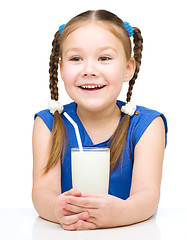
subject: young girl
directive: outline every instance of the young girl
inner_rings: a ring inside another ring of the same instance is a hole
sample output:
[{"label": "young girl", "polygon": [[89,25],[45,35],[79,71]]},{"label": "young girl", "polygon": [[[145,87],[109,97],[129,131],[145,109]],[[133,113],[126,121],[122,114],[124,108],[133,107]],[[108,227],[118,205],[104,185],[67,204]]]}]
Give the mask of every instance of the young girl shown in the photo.
[{"label": "young girl", "polygon": [[[66,24],[61,26],[55,35],[50,61],[50,81],[51,101],[49,105],[49,110],[45,110],[36,114],[33,132],[33,189],[32,193],[33,201],[36,210],[41,217],[50,221],[58,223],[66,230],[75,230],[79,227],[89,229],[104,228],[127,225],[146,220],[153,215],[158,205],[160,196],[160,189],[164,151],[166,144],[167,124],[164,115],[156,111],[132,104],[131,100],[132,90],[140,68],[142,53],[142,45],[143,41],[140,30],[119,19],[116,15],[104,10],[85,12],[75,17]],[[71,171],[71,148],[78,147],[74,127],[64,116],[63,112],[67,112],[79,127],[83,147],[110,147],[110,177],[108,194],[97,194],[91,193],[83,194],[78,190],[72,188]],[[60,72],[66,90],[73,102],[62,107],[58,101],[58,65],[60,65]],[[116,99],[122,88],[123,82],[129,82],[129,87],[125,103]],[[131,58],[131,36],[134,41],[134,54]]]}]

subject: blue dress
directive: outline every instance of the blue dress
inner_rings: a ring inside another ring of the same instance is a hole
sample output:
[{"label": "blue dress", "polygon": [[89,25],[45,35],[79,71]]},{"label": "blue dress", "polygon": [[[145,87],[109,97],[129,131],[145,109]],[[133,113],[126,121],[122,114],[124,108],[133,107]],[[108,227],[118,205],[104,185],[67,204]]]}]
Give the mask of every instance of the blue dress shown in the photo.
[{"label": "blue dress", "polygon": [[[165,146],[167,143],[167,122],[165,116],[161,113],[141,106],[137,106],[136,113],[130,118],[128,134],[127,135],[127,140],[129,144],[125,144],[124,158],[122,168],[119,161],[116,166],[110,175],[109,184],[109,191],[108,193],[115,196],[125,200],[129,197],[131,185],[133,164],[134,158],[134,150],[136,145],[143,134],[149,125],[156,117],[161,116],[163,120],[165,127]],[[67,133],[67,146],[61,170],[61,191],[62,193],[72,188],[71,163],[71,148],[79,147],[78,145],[73,125],[62,115],[62,118],[66,127]],[[76,112],[77,103],[73,102],[64,106],[64,112],[67,112],[73,120],[77,123],[80,133],[82,143],[83,147],[106,147],[110,139],[106,141],[97,144],[93,144],[93,143],[80,120]],[[54,116],[47,109],[35,114],[35,119],[38,115],[42,119],[51,132],[52,130]],[[120,108],[126,103],[118,100],[117,103]],[[121,113],[121,120],[124,115],[124,113]]]}]

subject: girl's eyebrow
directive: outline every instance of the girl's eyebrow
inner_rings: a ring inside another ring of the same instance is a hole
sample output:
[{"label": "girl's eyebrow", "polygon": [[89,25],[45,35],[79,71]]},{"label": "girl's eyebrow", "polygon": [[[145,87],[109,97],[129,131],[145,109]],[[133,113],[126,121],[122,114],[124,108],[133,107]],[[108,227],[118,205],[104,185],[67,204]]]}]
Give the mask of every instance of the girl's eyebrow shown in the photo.
[{"label": "girl's eyebrow", "polygon": [[[116,49],[110,46],[106,46],[98,48],[98,51],[113,50],[115,52],[117,52]],[[83,49],[74,47],[72,48],[68,48],[65,52],[64,54],[66,55],[68,52],[75,51],[83,51],[81,50]]]},{"label": "girl's eyebrow", "polygon": [[66,54],[71,51],[81,51],[81,49],[79,48],[68,48],[65,52],[64,54]]},{"label": "girl's eyebrow", "polygon": [[103,51],[106,50],[114,50],[112,51],[117,52],[116,49],[111,46],[104,46],[106,47],[102,47],[97,50]]}]

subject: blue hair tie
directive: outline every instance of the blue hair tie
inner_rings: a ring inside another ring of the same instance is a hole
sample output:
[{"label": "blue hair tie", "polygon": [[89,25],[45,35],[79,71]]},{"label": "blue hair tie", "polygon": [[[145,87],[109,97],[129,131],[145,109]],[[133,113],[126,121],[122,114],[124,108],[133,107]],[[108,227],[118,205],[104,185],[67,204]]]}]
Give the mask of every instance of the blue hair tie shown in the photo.
[{"label": "blue hair tie", "polygon": [[65,24],[62,24],[59,28],[59,30],[60,34],[61,34],[65,26]]},{"label": "blue hair tie", "polygon": [[[133,37],[134,31],[134,30],[128,22],[124,22],[124,25],[126,29],[129,33],[130,38],[132,35]],[[59,28],[59,30],[60,34],[61,34],[65,26],[65,24],[62,24]]]},{"label": "blue hair tie", "polygon": [[129,34],[130,37],[133,36],[134,32],[134,30],[128,22],[124,22],[124,25]]}]

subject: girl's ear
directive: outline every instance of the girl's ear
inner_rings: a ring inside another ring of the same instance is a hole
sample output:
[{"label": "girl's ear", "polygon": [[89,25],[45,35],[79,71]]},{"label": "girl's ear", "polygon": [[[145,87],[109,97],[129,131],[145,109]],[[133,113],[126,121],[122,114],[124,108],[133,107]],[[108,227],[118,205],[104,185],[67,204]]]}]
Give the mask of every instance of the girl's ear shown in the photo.
[{"label": "girl's ear", "polygon": [[125,74],[124,82],[128,82],[133,78],[136,67],[136,65],[135,60],[132,56],[129,61],[128,60]]},{"label": "girl's ear", "polygon": [[60,69],[60,74],[63,81],[63,74],[62,63],[60,59],[59,61]]}]

